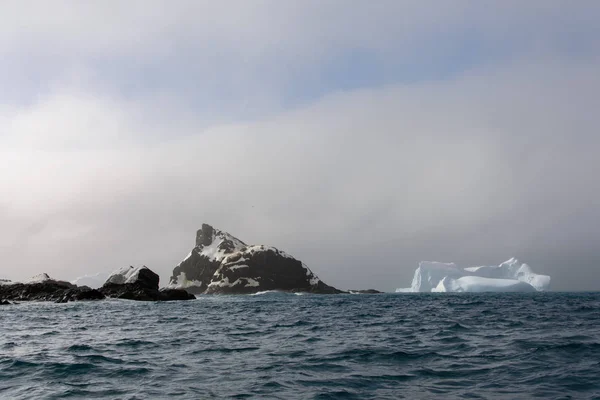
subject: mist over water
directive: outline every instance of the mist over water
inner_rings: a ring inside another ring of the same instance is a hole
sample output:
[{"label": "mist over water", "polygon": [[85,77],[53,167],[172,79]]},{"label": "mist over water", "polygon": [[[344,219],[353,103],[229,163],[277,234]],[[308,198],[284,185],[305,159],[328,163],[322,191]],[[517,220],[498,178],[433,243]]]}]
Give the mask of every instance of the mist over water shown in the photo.
[{"label": "mist over water", "polygon": [[88,303],[26,303],[0,308],[0,398],[22,399],[87,398],[125,399],[158,398],[329,398],[534,398],[593,398],[600,395],[600,293],[463,294],[303,295],[269,293],[255,296],[203,296],[192,302],[144,303],[116,300]]}]

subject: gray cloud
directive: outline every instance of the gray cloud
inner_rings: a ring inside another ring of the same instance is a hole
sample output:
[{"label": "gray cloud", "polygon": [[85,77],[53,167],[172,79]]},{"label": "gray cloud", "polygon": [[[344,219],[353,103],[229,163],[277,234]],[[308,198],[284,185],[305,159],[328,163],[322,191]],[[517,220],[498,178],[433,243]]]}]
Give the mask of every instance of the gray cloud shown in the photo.
[{"label": "gray cloud", "polygon": [[230,121],[232,117],[250,118],[261,117],[280,109],[282,103],[293,102],[296,95],[319,96],[336,89],[334,82],[347,73],[346,84],[365,86],[415,80],[421,78],[438,79],[459,73],[465,69],[510,60],[516,57],[560,53],[570,57],[598,51],[600,7],[595,1],[581,0],[566,7],[562,1],[505,1],[492,5],[467,1],[455,1],[446,5],[436,2],[383,0],[376,3],[365,1],[354,2],[350,8],[344,0],[288,2],[274,0],[254,1],[178,1],[176,6],[166,0],[86,2],[60,0],[50,3],[32,0],[27,2],[10,1],[4,4],[0,24],[0,53],[3,57],[5,71],[0,78],[0,89],[25,103],[40,93],[53,92],[52,82],[71,79],[72,74],[83,70],[114,92],[135,97],[177,92],[175,97],[196,105],[196,112],[212,122]]},{"label": "gray cloud", "polygon": [[[545,2],[547,8],[535,13],[532,6],[506,7],[494,11],[474,10],[461,2],[446,11],[393,1],[372,12],[374,20],[364,20],[366,2],[336,18],[340,6],[334,2],[322,8],[310,2],[298,10],[265,2],[266,10],[239,2],[235,13],[225,6],[202,14],[197,2],[161,10],[159,2],[144,4],[143,11],[113,3],[115,29],[106,36],[101,14],[108,9],[76,2],[73,9],[52,8],[22,39],[0,41],[0,53],[15,55],[34,49],[34,54],[52,59],[62,76],[51,78],[43,93],[26,101],[3,101],[0,106],[0,275],[18,279],[44,271],[65,279],[131,264],[145,264],[160,272],[163,280],[193,244],[195,230],[206,221],[249,242],[274,244],[303,260],[328,283],[342,287],[374,287],[387,290],[408,284],[419,259],[455,261],[463,265],[500,262],[515,255],[539,271],[553,275],[555,289],[599,289],[594,281],[599,260],[594,244],[600,236],[600,187],[593,173],[600,168],[595,152],[600,143],[597,133],[600,85],[596,72],[600,64],[592,39],[598,37],[596,24],[586,24],[599,8],[585,2],[565,16],[559,2]],[[296,61],[303,82],[340,48],[363,47],[396,65],[403,56],[414,54],[416,45],[444,34],[444,30],[482,34],[482,42],[506,59],[496,63],[482,63],[446,80],[387,84],[372,88],[338,91],[289,110],[281,104]],[[216,99],[222,116],[198,111],[198,103],[190,102],[175,84],[127,95],[93,59],[120,60],[156,60],[175,51],[171,46],[179,41],[198,51],[190,60],[208,59],[188,80],[205,82],[222,62],[228,66],[236,49],[247,62],[233,76],[250,98]],[[251,105],[263,82],[270,82],[252,119],[224,118],[225,114],[239,115],[238,103]],[[578,25],[579,51],[566,51],[564,27]],[[14,23],[2,26],[4,38],[22,31],[23,11],[14,9]],[[55,51],[60,55],[76,54],[76,62],[52,57],[45,45],[67,38]],[[503,40],[511,41],[510,51],[501,51]],[[222,48],[226,58],[214,57],[215,48]],[[303,29],[306,20],[314,21],[314,29]],[[401,14],[407,24],[395,23]]]}]

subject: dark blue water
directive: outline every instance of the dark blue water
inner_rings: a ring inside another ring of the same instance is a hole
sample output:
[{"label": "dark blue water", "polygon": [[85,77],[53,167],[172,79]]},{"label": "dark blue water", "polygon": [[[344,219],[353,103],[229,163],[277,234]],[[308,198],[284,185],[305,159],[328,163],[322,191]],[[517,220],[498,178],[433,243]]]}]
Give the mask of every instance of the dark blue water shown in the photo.
[{"label": "dark blue water", "polygon": [[145,303],[123,301],[59,304],[34,303],[0,307],[0,398],[17,399],[93,398],[121,399],[172,398],[238,398],[321,399],[415,398],[568,399],[600,398],[600,294],[536,294],[344,295],[333,296],[272,294],[253,296],[207,296],[191,302]]}]

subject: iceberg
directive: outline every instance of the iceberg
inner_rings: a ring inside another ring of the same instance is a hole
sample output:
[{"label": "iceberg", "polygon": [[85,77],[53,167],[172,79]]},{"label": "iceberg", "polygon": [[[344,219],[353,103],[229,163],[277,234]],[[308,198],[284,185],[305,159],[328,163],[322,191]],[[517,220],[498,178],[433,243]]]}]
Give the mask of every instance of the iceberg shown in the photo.
[{"label": "iceberg", "polygon": [[436,287],[431,290],[433,292],[534,292],[537,290],[528,283],[512,279],[503,279],[487,278],[475,276],[465,276],[457,279],[454,279],[446,277]]},{"label": "iceberg", "polygon": [[527,292],[544,291],[549,289],[551,277],[534,273],[529,265],[520,263],[516,258],[512,258],[496,266],[484,266],[460,268],[455,263],[429,262],[420,262],[412,281],[411,287],[396,289],[396,292]]},{"label": "iceberg", "polygon": [[103,286],[103,285],[108,278],[108,274],[102,272],[94,274],[81,276],[69,282],[77,286],[86,286],[93,289],[98,289]]}]

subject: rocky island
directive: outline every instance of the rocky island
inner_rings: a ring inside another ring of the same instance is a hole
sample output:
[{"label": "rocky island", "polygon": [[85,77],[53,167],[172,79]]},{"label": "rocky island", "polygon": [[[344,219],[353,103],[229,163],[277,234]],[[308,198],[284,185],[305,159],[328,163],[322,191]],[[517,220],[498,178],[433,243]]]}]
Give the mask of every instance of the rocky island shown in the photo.
[{"label": "rocky island", "polygon": [[78,286],[68,282],[53,279],[44,273],[36,276],[25,282],[12,282],[4,280],[0,281],[0,304],[5,305],[12,304],[8,301],[47,301],[62,303],[73,301],[100,300],[107,298],[116,298],[143,301],[165,301],[194,299],[194,296],[183,290],[165,288],[159,290],[159,276],[145,266],[136,268],[131,266],[123,268],[113,273],[100,289],[93,289],[86,286]]},{"label": "rocky island", "polygon": [[0,281],[0,299],[7,303],[7,300],[18,301],[49,301],[61,303],[72,301],[89,300],[99,300],[106,297],[97,290],[84,286],[80,287],[65,281],[56,280],[44,273],[36,276],[25,282],[12,282],[4,280]]},{"label": "rocky island", "polygon": [[[249,245],[228,233],[218,230],[207,224],[203,224],[201,229],[197,231],[195,246],[185,259],[174,268],[169,284],[164,288],[159,288],[159,276],[145,266],[139,267],[124,267],[112,273],[100,288],[100,281],[92,288],[82,285],[76,285],[81,279],[69,282],[54,279],[46,274],[41,274],[25,282],[12,282],[0,279],[0,304],[7,305],[15,301],[43,301],[62,302],[105,299],[112,298],[146,301],[190,300],[199,294],[251,294],[267,291],[277,291],[295,293],[334,294],[347,293],[326,284],[303,263],[290,255],[274,247],[263,245]],[[349,291],[354,294],[372,294],[380,292],[372,290]]]},{"label": "rocky island", "polygon": [[226,232],[218,230],[207,224],[203,224],[201,229],[197,231],[195,246],[185,259],[175,267],[168,288],[183,289],[193,294],[249,294],[266,291],[304,292],[320,294],[335,294],[343,292],[324,283],[303,263],[286,253],[271,246],[259,245],[249,245]]}]

